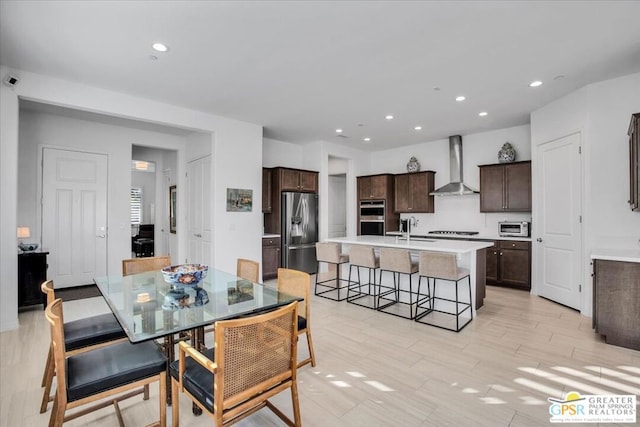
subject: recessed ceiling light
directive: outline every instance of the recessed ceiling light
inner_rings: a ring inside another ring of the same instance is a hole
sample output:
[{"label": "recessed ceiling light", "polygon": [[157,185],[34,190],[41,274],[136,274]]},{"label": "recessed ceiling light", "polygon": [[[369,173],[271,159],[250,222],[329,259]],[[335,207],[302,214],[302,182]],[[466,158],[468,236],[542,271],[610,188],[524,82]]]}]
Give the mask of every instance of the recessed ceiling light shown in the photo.
[{"label": "recessed ceiling light", "polygon": [[414,130],[419,131],[417,130],[422,130],[422,126],[416,126],[415,125]]},{"label": "recessed ceiling light", "polygon": [[334,131],[337,133],[342,133],[343,131],[343,130],[339,128]]},{"label": "recessed ceiling light", "polygon": [[393,120],[394,118],[394,116],[392,115],[386,115],[385,118],[387,120]]},{"label": "recessed ceiling light", "polygon": [[455,100],[459,102],[465,101],[466,99],[466,97],[461,95],[462,96],[457,96]]},{"label": "recessed ceiling light", "polygon": [[168,46],[162,43],[158,42],[157,42],[153,44],[152,47],[155,51],[162,52],[166,52],[169,50]]},{"label": "recessed ceiling light", "polygon": [[371,140],[371,138],[369,137],[365,137],[363,140],[366,142],[370,142]]},{"label": "recessed ceiling light", "polygon": [[488,115],[488,112],[484,111],[477,114],[481,117],[484,117]]},{"label": "recessed ceiling light", "polygon": [[537,80],[532,82],[528,85],[531,87],[538,87],[542,85],[542,82]]}]

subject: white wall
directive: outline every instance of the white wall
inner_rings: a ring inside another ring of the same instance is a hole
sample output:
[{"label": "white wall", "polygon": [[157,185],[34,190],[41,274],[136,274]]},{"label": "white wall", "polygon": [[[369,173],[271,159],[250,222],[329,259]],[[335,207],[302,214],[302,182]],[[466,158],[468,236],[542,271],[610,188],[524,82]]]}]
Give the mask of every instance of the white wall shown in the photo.
[{"label": "white wall", "polygon": [[[627,202],[629,198],[629,156],[627,131],[632,113],[640,112],[640,73],[592,84],[555,101],[531,114],[532,147],[580,131],[582,135],[583,169],[583,251],[582,255],[583,293],[581,312],[587,316],[592,316],[592,288],[590,254],[594,248],[640,248],[640,214],[631,211]],[[537,176],[534,169],[534,221],[536,213],[535,187]],[[534,250],[533,267],[537,266],[537,256]]]},{"label": "white wall", "polygon": [[[16,258],[17,236],[18,152],[19,98],[81,110],[208,133],[215,136],[214,188],[213,193],[217,234],[214,243],[216,267],[229,272],[235,271],[236,258],[240,256],[261,259],[262,216],[259,209],[233,217],[234,231],[226,223],[225,206],[226,187],[254,188],[254,192],[260,187],[262,159],[262,126],[243,122],[159,102],[24,71],[0,67],[0,76],[10,71],[20,76],[20,84],[14,88],[0,87],[0,150],[2,154],[0,164],[0,188],[2,192],[2,220],[0,224],[0,331],[16,328],[18,319],[17,312],[17,271]],[[184,147],[177,150],[177,164],[176,177],[177,185],[184,185],[184,175],[186,160],[185,151]],[[178,257],[184,258],[186,251],[186,240],[179,237],[178,246]],[[112,185],[120,189],[130,186],[130,174],[126,173],[126,187],[119,182]],[[178,218],[178,228],[183,230],[186,224],[184,218]],[[127,243],[117,243],[120,254]],[[117,156],[125,156],[130,160],[131,152],[130,150]],[[110,182],[109,197],[116,197],[118,193],[112,193]],[[185,203],[179,194],[178,205]],[[122,235],[128,239],[129,233],[127,229]],[[125,219],[115,219],[116,226]],[[237,174],[240,166],[245,173]]]},{"label": "white wall", "polygon": [[[483,234],[496,235],[499,220],[531,221],[531,213],[480,213],[479,194],[472,195],[435,197],[435,214],[414,214],[419,224],[412,229],[418,234],[438,229],[463,230],[478,231]],[[463,181],[475,190],[479,190],[479,170],[478,165],[498,163],[498,152],[505,142],[510,142],[516,151],[516,161],[531,159],[530,127],[526,125],[475,134],[463,135]],[[435,172],[435,189],[450,182],[449,147],[449,139],[442,139],[389,150],[375,152],[371,154],[371,173],[406,173],[406,165],[411,156],[415,156],[421,165],[421,171],[430,170]],[[408,214],[401,214],[403,219]]]},{"label": "white wall", "polygon": [[[132,142],[147,144],[154,144],[158,147],[178,150],[184,147],[185,141],[184,137],[102,123],[58,115],[21,110],[20,120],[19,153],[20,164],[25,166],[19,170],[18,185],[19,194],[26,194],[33,203],[26,206],[18,205],[18,219],[36,217],[36,241],[40,241],[40,211],[38,201],[41,195],[41,152],[43,147],[52,147],[68,149],[76,149],[108,155],[108,224],[108,260],[107,269],[109,274],[118,274],[121,269],[121,260],[130,257],[131,251],[130,204],[128,195],[132,184],[131,164],[132,156]],[[155,203],[156,191],[153,174],[145,173],[151,181],[150,193],[147,197]],[[160,155],[153,159],[149,153],[147,159],[158,161]],[[149,209],[148,201],[145,197],[145,210]],[[150,215],[146,211],[145,220],[150,221]],[[56,257],[52,252],[50,258]]]},{"label": "white wall", "polygon": [[587,185],[589,189],[587,203],[589,215],[589,247],[625,247],[640,248],[640,214],[631,210],[628,203],[629,197],[629,147],[627,131],[629,127],[631,115],[640,112],[640,73],[591,85],[588,89],[589,120],[587,130],[589,141],[587,155],[589,170]]},{"label": "white wall", "polygon": [[302,158],[303,146],[287,142],[264,138],[263,141],[263,157],[262,162],[264,168],[276,167],[302,168]]}]

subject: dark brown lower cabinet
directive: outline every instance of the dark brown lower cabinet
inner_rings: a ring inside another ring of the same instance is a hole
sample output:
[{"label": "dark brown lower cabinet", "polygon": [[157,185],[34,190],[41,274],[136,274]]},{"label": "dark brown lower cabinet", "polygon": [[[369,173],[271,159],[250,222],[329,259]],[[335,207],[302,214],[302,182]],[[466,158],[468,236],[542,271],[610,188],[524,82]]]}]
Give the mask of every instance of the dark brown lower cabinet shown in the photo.
[{"label": "dark brown lower cabinet", "polygon": [[490,285],[494,285],[517,288],[527,290],[531,290],[531,243],[527,241],[521,241],[502,240],[494,242],[494,246],[486,249],[486,283]]},{"label": "dark brown lower cabinet", "polygon": [[281,241],[280,237],[262,238],[262,277],[263,281],[277,277],[277,270],[280,265],[280,245]]},{"label": "dark brown lower cabinet", "polygon": [[25,252],[18,254],[18,307],[42,304],[44,309],[46,303],[46,299],[40,288],[42,282],[47,281],[47,258],[48,252]]},{"label": "dark brown lower cabinet", "polygon": [[607,343],[632,349],[640,350],[640,263],[605,260],[595,259],[593,267],[593,326],[596,332],[604,336]]}]

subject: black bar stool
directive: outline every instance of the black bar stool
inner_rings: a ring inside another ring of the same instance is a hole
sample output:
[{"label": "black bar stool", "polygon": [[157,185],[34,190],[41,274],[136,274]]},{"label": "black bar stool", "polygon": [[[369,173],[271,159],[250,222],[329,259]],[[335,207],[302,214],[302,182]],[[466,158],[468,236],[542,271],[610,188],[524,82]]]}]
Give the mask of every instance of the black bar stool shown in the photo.
[{"label": "black bar stool", "polygon": [[[410,319],[415,319],[414,306],[416,303],[414,300],[415,293],[412,286],[412,275],[418,271],[418,263],[412,260],[410,251],[404,249],[380,248],[380,273],[379,286],[377,298],[377,309],[386,313]],[[388,286],[384,286],[387,290],[383,292],[382,276],[385,271],[393,273],[393,287]],[[401,289],[400,279],[402,274],[407,274],[409,277],[409,290]],[[405,307],[409,307],[409,314],[406,313]]]},{"label": "black bar stool", "polygon": [[[431,252],[425,251],[420,254],[419,266],[418,303],[416,309],[416,321],[422,323],[457,332],[463,329],[473,318],[471,283],[469,270],[457,266],[456,255],[452,253]],[[438,280],[443,281],[454,282],[455,287],[454,298],[438,296],[436,286]],[[459,282],[467,278],[469,297],[468,302],[461,301],[458,288]],[[422,277],[427,277],[427,289],[425,294],[421,293]],[[468,309],[470,317],[462,317]],[[455,318],[455,329],[452,322],[451,316]],[[431,278],[433,282],[433,290],[430,289]],[[461,318],[466,319],[461,325]],[[436,302],[439,306],[437,309]]]},{"label": "black bar stool", "polygon": [[[347,298],[346,292],[341,297],[341,291],[350,285],[348,280],[341,278],[341,265],[349,262],[349,256],[340,252],[340,244],[336,243],[322,242],[316,243],[317,270],[315,284],[315,295],[330,299],[337,301],[341,301]],[[320,263],[326,263],[329,267],[329,271],[320,273]],[[347,286],[342,286],[342,282],[347,282]]]},{"label": "black bar stool", "polygon": [[[348,280],[350,284],[347,290],[347,302],[368,308],[377,309],[376,301],[376,271],[380,266],[380,261],[372,246],[352,245],[349,249],[349,255],[350,263]],[[364,284],[361,282],[360,272],[361,267],[367,269],[368,275],[368,282]],[[357,274],[357,282],[351,280],[352,271],[355,267]]]}]

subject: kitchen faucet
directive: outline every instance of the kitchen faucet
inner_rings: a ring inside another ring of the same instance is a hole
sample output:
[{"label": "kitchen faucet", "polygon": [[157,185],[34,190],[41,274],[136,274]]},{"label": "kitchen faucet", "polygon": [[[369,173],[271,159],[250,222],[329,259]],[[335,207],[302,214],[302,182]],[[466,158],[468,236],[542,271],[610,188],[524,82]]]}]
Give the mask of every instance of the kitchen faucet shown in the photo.
[{"label": "kitchen faucet", "polygon": [[410,241],[411,229],[413,226],[417,226],[418,221],[414,216],[410,216],[407,221],[407,242],[409,242]]}]

